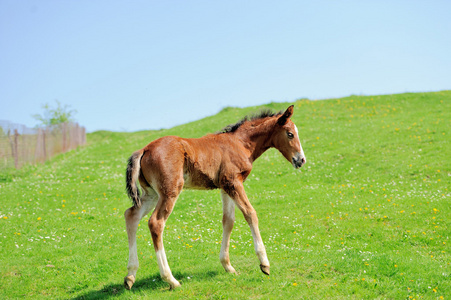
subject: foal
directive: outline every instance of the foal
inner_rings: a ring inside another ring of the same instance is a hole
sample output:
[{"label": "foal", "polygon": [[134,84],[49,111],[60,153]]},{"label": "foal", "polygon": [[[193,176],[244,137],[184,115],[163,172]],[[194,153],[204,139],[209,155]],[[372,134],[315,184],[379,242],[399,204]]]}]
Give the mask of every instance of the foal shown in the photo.
[{"label": "foal", "polygon": [[[139,221],[153,209],[148,225],[150,230],[162,279],[170,284],[171,290],[181,284],[174,278],[169,267],[163,244],[163,232],[166,221],[172,211],[178,197],[183,188],[212,189],[221,189],[223,208],[223,235],[220,253],[220,260],[226,272],[236,273],[229,260],[229,241],[235,218],[235,204],[241,210],[251,230],[255,251],[259,259],[261,271],[269,276],[270,266],[258,227],[258,220],[256,212],[250,203],[244,190],[243,183],[252,170],[252,163],[269,148],[274,147],[296,168],[300,168],[306,161],[295,124],[290,119],[293,113],[293,105],[283,113],[271,113],[267,111],[250,119],[246,118],[234,125],[230,125],[221,132],[196,139],[186,139],[174,136],[166,136],[152,142],[142,149],[133,153],[129,159],[126,174],[126,187],[128,195],[133,200],[133,206],[125,211],[126,230],[128,235],[129,249],[128,275],[124,279],[125,288],[130,289],[134,283],[139,264],[137,255],[136,234]],[[138,188],[138,182],[141,187],[142,196]]]}]

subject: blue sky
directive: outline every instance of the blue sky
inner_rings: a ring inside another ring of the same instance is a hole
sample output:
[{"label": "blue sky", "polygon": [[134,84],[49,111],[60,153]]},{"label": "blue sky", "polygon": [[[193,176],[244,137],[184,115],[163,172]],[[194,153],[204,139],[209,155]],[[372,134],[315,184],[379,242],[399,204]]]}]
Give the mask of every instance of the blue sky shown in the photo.
[{"label": "blue sky", "polygon": [[319,99],[347,96],[429,91],[451,89],[451,1],[219,1],[102,1],[0,0],[0,118],[32,127],[37,123],[31,116],[42,111],[42,105],[57,100],[77,110],[76,120],[90,132],[98,130],[128,131],[167,128],[214,114],[227,106],[252,106],[272,102],[293,101],[300,98]]}]

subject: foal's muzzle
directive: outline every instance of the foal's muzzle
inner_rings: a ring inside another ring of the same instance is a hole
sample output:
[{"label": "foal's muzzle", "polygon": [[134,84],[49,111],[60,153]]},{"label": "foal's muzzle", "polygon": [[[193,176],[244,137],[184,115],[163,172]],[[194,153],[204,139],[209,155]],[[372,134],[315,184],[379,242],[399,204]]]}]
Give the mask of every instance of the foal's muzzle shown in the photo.
[{"label": "foal's muzzle", "polygon": [[299,153],[292,158],[292,161],[293,167],[297,169],[303,166],[306,162],[306,158]]}]

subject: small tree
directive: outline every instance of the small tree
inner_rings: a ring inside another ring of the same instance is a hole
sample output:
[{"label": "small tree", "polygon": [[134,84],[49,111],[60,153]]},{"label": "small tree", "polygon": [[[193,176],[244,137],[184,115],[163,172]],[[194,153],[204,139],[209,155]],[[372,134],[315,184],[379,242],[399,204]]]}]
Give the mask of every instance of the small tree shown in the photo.
[{"label": "small tree", "polygon": [[67,122],[71,122],[75,121],[73,117],[77,110],[70,109],[69,105],[63,105],[57,100],[55,100],[57,106],[55,107],[49,106],[51,105],[47,103],[41,107],[45,110],[43,114],[36,114],[32,116],[41,123],[36,126],[39,127],[53,126]]}]

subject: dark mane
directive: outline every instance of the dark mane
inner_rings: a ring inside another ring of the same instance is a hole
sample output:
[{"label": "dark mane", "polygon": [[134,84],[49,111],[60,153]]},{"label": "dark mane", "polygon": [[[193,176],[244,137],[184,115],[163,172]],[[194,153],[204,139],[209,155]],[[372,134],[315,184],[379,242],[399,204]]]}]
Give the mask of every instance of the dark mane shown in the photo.
[{"label": "dark mane", "polygon": [[274,112],[269,109],[263,109],[258,113],[251,116],[246,116],[235,124],[231,124],[225,127],[216,134],[228,133],[232,133],[239,129],[245,122],[252,121],[260,119],[265,119],[263,118],[278,116],[283,114],[283,111],[278,112]]}]

